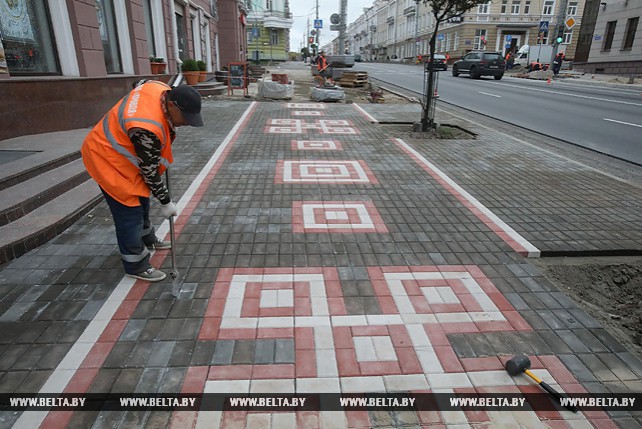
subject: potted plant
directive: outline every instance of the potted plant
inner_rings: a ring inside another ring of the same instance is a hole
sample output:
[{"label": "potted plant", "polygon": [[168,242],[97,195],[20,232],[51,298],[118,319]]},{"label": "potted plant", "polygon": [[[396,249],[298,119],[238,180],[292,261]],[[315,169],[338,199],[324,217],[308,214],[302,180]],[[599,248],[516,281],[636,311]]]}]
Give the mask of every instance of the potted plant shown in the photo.
[{"label": "potted plant", "polygon": [[167,65],[164,59],[165,58],[159,57],[151,56],[149,57],[151,69],[152,74],[164,74],[166,69],[166,65]]},{"label": "potted plant", "polygon": [[203,83],[206,79],[207,75],[207,66],[205,62],[200,60],[197,61],[197,65],[199,72],[199,77],[198,81]]},{"label": "potted plant", "polygon": [[182,62],[181,69],[186,80],[189,85],[196,85],[198,82],[199,73],[198,66],[196,61],[192,59],[187,59]]}]

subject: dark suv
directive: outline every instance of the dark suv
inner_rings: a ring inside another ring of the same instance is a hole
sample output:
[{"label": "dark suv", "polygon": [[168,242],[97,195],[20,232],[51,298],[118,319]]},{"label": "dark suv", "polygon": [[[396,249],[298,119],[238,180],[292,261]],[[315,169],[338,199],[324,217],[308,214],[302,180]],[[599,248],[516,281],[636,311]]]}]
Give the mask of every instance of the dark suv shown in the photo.
[{"label": "dark suv", "polygon": [[461,73],[467,73],[472,78],[478,78],[486,75],[493,76],[495,80],[499,80],[503,77],[505,68],[505,62],[501,53],[495,52],[475,51],[467,54],[461,59],[455,62],[452,67],[452,74],[456,77]]}]

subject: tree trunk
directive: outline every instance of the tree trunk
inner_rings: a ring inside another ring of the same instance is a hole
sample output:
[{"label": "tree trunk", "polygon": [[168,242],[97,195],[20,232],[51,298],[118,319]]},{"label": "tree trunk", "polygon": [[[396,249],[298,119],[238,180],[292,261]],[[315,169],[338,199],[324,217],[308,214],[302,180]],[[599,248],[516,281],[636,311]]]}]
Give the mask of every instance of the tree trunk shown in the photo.
[{"label": "tree trunk", "polygon": [[433,68],[435,51],[435,45],[439,22],[437,22],[433,33],[429,42],[430,52],[429,60],[425,66],[428,73],[425,73],[424,94],[423,107],[421,123],[421,131],[425,132],[435,127],[434,121],[430,118],[435,115],[432,111],[433,107],[434,87],[435,89],[434,78],[434,72]]}]

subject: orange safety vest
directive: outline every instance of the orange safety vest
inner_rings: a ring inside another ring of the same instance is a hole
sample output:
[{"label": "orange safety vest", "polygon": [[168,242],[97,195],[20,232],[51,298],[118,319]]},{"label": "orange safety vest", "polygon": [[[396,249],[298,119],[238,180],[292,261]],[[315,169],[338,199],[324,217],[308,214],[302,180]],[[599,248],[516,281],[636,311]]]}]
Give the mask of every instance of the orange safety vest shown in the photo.
[{"label": "orange safety vest", "polygon": [[168,85],[159,81],[149,81],[134,89],[111,109],[91,131],[84,140],[81,151],[84,164],[91,177],[113,198],[124,205],[131,207],[140,205],[139,197],[150,197],[150,190],[143,180],[134,146],[129,137],[128,131],[133,128],[140,128],[153,132],[161,142],[161,159],[159,167],[159,175],[173,162],[171,147],[170,126],[162,110],[160,101],[163,93],[171,89]]},{"label": "orange safety vest", "polygon": [[327,60],[325,57],[321,56],[320,55],[318,59],[317,66],[319,71],[322,71],[327,68]]}]

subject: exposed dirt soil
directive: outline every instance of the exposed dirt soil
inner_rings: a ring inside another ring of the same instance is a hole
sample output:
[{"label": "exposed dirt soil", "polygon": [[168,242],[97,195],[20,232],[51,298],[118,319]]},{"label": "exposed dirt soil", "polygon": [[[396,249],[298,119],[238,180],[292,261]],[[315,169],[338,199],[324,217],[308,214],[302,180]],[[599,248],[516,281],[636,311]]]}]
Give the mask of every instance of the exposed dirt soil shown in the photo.
[{"label": "exposed dirt soil", "polygon": [[642,258],[579,258],[544,258],[530,261],[540,269],[547,278],[555,284],[589,314],[604,326],[609,332],[632,352],[642,357]]}]

